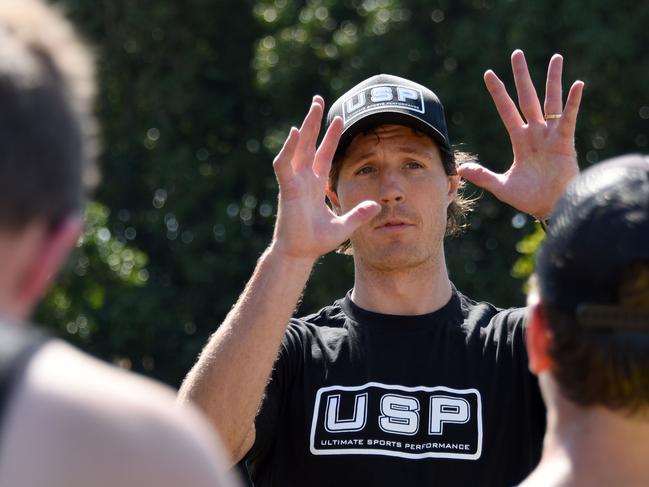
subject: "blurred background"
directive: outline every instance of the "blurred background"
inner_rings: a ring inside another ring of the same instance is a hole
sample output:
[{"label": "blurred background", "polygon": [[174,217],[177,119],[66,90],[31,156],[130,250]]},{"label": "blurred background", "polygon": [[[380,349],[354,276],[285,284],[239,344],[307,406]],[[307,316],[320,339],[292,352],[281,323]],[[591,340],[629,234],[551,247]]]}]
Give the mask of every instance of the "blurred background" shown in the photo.
[{"label": "blurred background", "polygon": [[[476,154],[489,168],[504,172],[511,162],[510,142],[481,79],[485,69],[494,69],[514,95],[509,58],[514,48],[524,49],[538,92],[543,97],[547,62],[555,51],[564,54],[564,92],[576,78],[586,82],[576,140],[581,168],[615,154],[649,151],[649,1],[641,0],[524,1],[520,0],[183,0],[55,0],[73,20],[97,53],[100,80],[99,114],[102,126],[101,185],[88,208],[86,233],[64,273],[39,310],[36,319],[58,335],[97,356],[177,387],[205,342],[235,302],[272,233],[277,191],[271,163],[291,125],[299,125],[316,92],[329,102],[369,75],[385,72],[416,80],[437,92],[446,107],[452,144]],[[460,290],[477,300],[487,300],[503,307],[523,305],[523,282],[533,267],[531,257],[542,236],[532,219],[483,194],[465,235],[445,242],[451,278]],[[321,259],[306,290],[300,312],[311,312],[342,296],[352,286],[352,263],[349,257],[332,254]]]}]

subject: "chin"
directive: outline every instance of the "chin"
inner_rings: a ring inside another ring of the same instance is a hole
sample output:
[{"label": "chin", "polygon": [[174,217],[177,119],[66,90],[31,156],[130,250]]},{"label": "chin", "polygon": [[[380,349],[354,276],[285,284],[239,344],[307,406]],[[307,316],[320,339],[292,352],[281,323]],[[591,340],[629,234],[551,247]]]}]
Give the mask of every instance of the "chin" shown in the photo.
[{"label": "chin", "polygon": [[417,245],[391,245],[380,247],[375,246],[370,249],[366,249],[354,250],[354,254],[358,256],[363,263],[378,270],[385,271],[396,271],[415,268],[426,265],[431,263],[434,257],[432,252]]}]

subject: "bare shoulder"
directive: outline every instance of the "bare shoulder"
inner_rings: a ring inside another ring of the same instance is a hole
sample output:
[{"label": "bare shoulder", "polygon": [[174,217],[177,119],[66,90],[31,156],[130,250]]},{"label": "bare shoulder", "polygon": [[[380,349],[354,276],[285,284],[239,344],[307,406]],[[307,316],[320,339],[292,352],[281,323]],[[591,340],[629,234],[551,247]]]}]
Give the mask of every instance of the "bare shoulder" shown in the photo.
[{"label": "bare shoulder", "polygon": [[205,486],[234,485],[223,474],[222,453],[212,432],[195,410],[177,404],[173,390],[143,377],[128,373],[92,358],[61,342],[54,341],[48,344],[34,356],[27,368],[8,409],[0,445],[0,485],[98,486],[185,485]]}]

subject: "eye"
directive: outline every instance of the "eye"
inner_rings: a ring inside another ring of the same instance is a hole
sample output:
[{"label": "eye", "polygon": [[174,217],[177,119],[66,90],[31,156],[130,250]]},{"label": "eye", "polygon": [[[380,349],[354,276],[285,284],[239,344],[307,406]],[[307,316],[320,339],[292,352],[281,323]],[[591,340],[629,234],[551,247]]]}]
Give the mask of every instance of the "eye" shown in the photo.
[{"label": "eye", "polygon": [[355,172],[355,175],[366,175],[371,173],[374,172],[374,167],[369,165],[367,165],[362,167]]},{"label": "eye", "polygon": [[405,165],[406,168],[409,169],[417,169],[424,168],[424,166],[422,163],[412,160],[414,161],[408,161]]}]

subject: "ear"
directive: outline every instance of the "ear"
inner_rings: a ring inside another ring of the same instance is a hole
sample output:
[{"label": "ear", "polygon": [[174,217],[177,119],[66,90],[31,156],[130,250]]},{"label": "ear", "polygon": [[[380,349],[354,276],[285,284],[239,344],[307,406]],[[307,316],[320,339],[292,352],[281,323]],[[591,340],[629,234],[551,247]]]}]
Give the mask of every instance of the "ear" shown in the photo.
[{"label": "ear", "polygon": [[529,370],[537,376],[542,372],[552,370],[553,364],[549,351],[552,341],[552,336],[550,330],[548,329],[546,320],[539,303],[528,303],[528,309],[527,334],[526,338],[529,361]]},{"label": "ear", "polygon": [[329,184],[327,184],[326,191],[326,195],[332,206],[334,210],[337,215],[341,215],[342,211],[341,206],[338,199],[337,193],[330,188]]},{"label": "ear", "polygon": [[448,175],[449,183],[449,190],[448,192],[449,202],[453,201],[456,198],[461,178],[458,174],[454,175]]},{"label": "ear", "polygon": [[30,266],[20,288],[20,300],[26,303],[34,304],[44,295],[50,284],[52,278],[57,273],[77,241],[81,232],[82,226],[81,216],[70,216],[51,231],[45,234],[40,250]]}]

